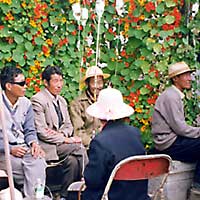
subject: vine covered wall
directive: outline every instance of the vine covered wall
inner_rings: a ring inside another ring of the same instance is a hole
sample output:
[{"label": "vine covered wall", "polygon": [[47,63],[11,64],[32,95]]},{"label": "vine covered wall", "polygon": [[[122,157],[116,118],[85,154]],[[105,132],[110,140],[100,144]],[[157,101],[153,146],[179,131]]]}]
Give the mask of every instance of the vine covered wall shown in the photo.
[{"label": "vine covered wall", "polygon": [[[95,6],[98,1],[90,0],[77,1],[73,0],[0,0],[0,68],[10,65],[22,68],[27,78],[27,96],[30,97],[42,88],[41,75],[42,69],[48,65],[61,65],[64,75],[65,84],[62,93],[69,102],[80,93],[81,86],[79,82],[88,66],[95,65],[97,60],[99,66],[103,67],[103,71],[111,74],[110,82],[123,93],[125,101],[131,105],[135,110],[135,114],[130,118],[130,123],[136,126],[141,130],[146,148],[152,145],[150,124],[152,113],[156,98],[159,94],[168,84],[167,73],[168,65],[175,62],[184,60],[192,68],[199,69],[198,55],[199,51],[200,15],[199,13],[192,12],[193,6],[199,1],[167,0],[121,0],[106,0],[101,19],[99,17]],[[186,106],[186,116],[189,124],[194,124],[197,113],[199,113],[198,102],[198,95],[197,91],[199,86],[199,76],[197,73],[193,86],[194,89],[186,94],[189,100]],[[99,51],[96,53],[97,45],[97,39],[99,35]],[[100,19],[100,25],[98,29],[98,20]],[[120,9],[116,6],[121,5]]]}]

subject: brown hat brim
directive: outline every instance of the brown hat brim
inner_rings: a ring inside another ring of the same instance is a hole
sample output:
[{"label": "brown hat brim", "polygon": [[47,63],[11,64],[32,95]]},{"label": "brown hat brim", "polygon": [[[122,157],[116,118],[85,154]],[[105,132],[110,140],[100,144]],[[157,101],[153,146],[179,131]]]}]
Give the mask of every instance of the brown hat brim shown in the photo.
[{"label": "brown hat brim", "polygon": [[180,75],[187,72],[193,72],[197,69],[188,69],[182,70],[182,69],[178,71],[174,71],[176,72],[169,74],[171,75],[168,75],[169,80],[170,79],[178,75]]}]

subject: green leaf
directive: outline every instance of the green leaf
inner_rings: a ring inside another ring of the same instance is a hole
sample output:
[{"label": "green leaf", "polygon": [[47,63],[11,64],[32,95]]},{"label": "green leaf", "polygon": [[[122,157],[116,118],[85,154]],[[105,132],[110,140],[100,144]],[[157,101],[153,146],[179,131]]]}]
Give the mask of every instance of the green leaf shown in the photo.
[{"label": "green leaf", "polygon": [[157,8],[156,6],[156,11],[158,14],[162,14],[164,12],[165,8],[164,7],[164,3],[159,3],[161,4],[158,4]]},{"label": "green leaf", "polygon": [[143,86],[140,90],[141,95],[145,95],[149,93],[150,92],[149,89],[148,89],[144,87]]},{"label": "green leaf", "polygon": [[115,69],[116,65],[116,63],[114,62],[109,62],[108,65],[108,69],[112,71]]},{"label": "green leaf", "polygon": [[183,38],[182,40],[184,44],[188,45],[188,39],[187,38]]},{"label": "green leaf", "polygon": [[169,9],[171,7],[176,6],[176,4],[174,0],[165,0],[166,4],[166,5]]},{"label": "green leaf", "polygon": [[128,73],[130,73],[130,76],[132,80],[138,80],[139,77],[141,73],[141,70],[132,70]]},{"label": "green leaf", "polygon": [[49,58],[47,58],[43,63],[44,66],[53,65],[53,59]]},{"label": "green leaf", "polygon": [[150,27],[148,23],[147,23],[143,25],[141,25],[141,27],[144,31],[145,32],[149,32],[147,31],[151,30],[151,25]]},{"label": "green leaf", "polygon": [[69,40],[69,44],[71,45],[75,45],[76,39],[77,38],[71,35],[70,34],[68,38]]},{"label": "green leaf", "polygon": [[171,24],[174,23],[175,19],[175,17],[171,15],[167,15],[164,19],[167,24]]},{"label": "green leaf", "polygon": [[133,13],[134,18],[135,17],[139,17],[140,15],[140,7],[136,7],[136,8]]},{"label": "green leaf", "polygon": [[25,62],[24,57],[20,57],[18,62],[19,62],[20,67],[21,66],[24,66],[25,64]]},{"label": "green leaf", "polygon": [[49,23],[47,22],[43,22],[42,25],[44,28],[48,28],[49,27]]},{"label": "green leaf", "polygon": [[6,52],[10,52],[12,48],[16,47],[15,46],[14,44],[9,44],[1,42],[0,43],[0,50],[5,53]]},{"label": "green leaf", "polygon": [[34,59],[35,55],[33,52],[34,51],[30,51],[26,52],[27,59],[30,60]]},{"label": "green leaf", "polygon": [[161,83],[157,80],[159,79],[153,78],[151,79],[149,79],[149,81],[152,85],[156,86],[160,84]]},{"label": "green leaf", "polygon": [[40,37],[36,37],[35,39],[35,43],[38,45],[42,45],[44,42],[44,40]]},{"label": "green leaf", "polygon": [[[133,33],[133,37],[134,35],[137,39],[141,39],[141,41],[146,34],[143,30],[134,30]],[[130,34],[129,36],[131,36]],[[129,30],[130,30],[130,29],[129,28]]]},{"label": "green leaf", "polygon": [[159,53],[161,52],[162,46],[162,45],[157,43],[157,45],[156,43],[153,47],[154,52]]},{"label": "green leaf", "polygon": [[14,35],[14,39],[16,43],[21,44],[24,40],[24,39],[21,35],[15,34]]},{"label": "green leaf", "polygon": [[150,65],[147,61],[141,60],[137,60],[133,63],[135,63],[135,65],[141,68],[144,74],[148,73],[149,69],[150,69]]},{"label": "green leaf", "polygon": [[111,14],[115,14],[115,10],[114,6],[106,6],[105,8],[107,9],[105,10]]},{"label": "green leaf", "polygon": [[17,62],[21,62],[20,61],[24,60],[23,56],[20,51],[14,50],[13,53],[13,60]]},{"label": "green leaf", "polygon": [[166,61],[161,61],[157,63],[156,62],[156,67],[159,71],[163,72],[167,70],[168,68],[168,62]]},{"label": "green leaf", "polygon": [[108,41],[113,41],[114,39],[114,35],[109,33],[110,32],[106,32],[105,37]]},{"label": "green leaf", "polygon": [[112,75],[110,79],[113,84],[116,85],[121,85],[121,81],[118,79],[120,78],[114,75]]},{"label": "green leaf", "polygon": [[122,76],[125,76],[129,74],[130,72],[130,70],[126,68],[125,68],[121,70],[120,73]]},{"label": "green leaf", "polygon": [[25,44],[25,48],[27,51],[31,51],[32,52],[34,48],[34,47],[31,42],[26,42]]}]

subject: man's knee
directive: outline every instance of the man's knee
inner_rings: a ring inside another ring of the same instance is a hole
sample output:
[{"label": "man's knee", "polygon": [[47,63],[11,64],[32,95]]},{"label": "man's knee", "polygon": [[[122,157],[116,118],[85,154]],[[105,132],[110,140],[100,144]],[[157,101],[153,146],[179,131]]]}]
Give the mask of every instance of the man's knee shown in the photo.
[{"label": "man's knee", "polygon": [[78,166],[78,158],[77,160],[76,156],[70,155],[69,157],[68,155],[67,161],[67,165],[70,167],[77,168]]}]

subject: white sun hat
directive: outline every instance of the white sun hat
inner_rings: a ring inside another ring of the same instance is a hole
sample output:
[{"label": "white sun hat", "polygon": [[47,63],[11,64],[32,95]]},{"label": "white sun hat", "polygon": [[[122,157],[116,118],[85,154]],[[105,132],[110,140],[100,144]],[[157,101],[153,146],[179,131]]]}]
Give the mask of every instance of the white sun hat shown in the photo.
[{"label": "white sun hat", "polygon": [[178,62],[176,63],[175,63],[169,66],[168,71],[168,77],[171,78],[175,77],[175,76],[188,72],[192,72],[196,70],[194,69],[190,69],[188,65],[184,62]]},{"label": "white sun hat", "polygon": [[131,115],[134,113],[134,109],[130,106],[126,104],[123,102],[123,98],[121,93],[119,90],[112,88],[108,87],[110,88],[102,89],[100,92],[98,97],[97,102],[94,103],[87,108],[86,111],[88,114],[99,119],[106,120],[112,120],[119,119],[130,116]]}]

